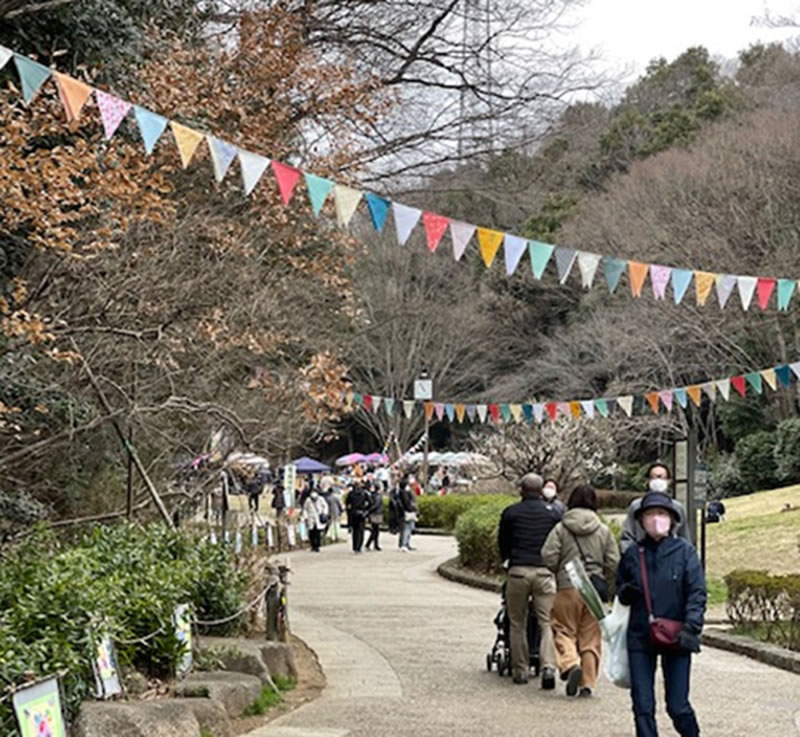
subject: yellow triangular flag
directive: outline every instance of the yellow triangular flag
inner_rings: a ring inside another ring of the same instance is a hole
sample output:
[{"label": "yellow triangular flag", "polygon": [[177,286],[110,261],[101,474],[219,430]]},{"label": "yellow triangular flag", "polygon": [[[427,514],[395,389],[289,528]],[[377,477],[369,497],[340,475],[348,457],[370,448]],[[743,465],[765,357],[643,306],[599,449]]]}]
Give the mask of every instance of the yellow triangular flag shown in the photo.
[{"label": "yellow triangular flag", "polygon": [[517,423],[521,422],[523,417],[522,406],[521,404],[509,404],[510,411],[514,419]]},{"label": "yellow triangular flag", "polygon": [[716,275],[712,273],[699,271],[694,271],[695,279],[697,304],[700,306],[704,306],[710,293],[712,287],[715,283],[716,279]]},{"label": "yellow triangular flag", "polygon": [[459,423],[463,423],[465,415],[466,405],[462,403],[459,403],[455,405],[456,418],[457,417]]},{"label": "yellow triangular flag", "polygon": [[197,148],[200,143],[204,138],[203,134],[188,127],[182,125],[174,121],[170,121],[170,125],[178,148],[183,168],[186,169],[190,163]]},{"label": "yellow triangular flag", "polygon": [[775,369],[765,369],[760,372],[763,378],[774,392],[777,389],[776,380],[776,374]]},{"label": "yellow triangular flag", "polygon": [[581,407],[579,401],[569,401],[569,407],[570,411],[574,419],[579,419],[581,412]]},{"label": "yellow triangular flag", "polygon": [[337,216],[337,220],[340,226],[347,226],[349,223],[362,197],[362,191],[343,185],[336,184],[334,188],[335,207]]},{"label": "yellow triangular flag", "polygon": [[477,228],[480,253],[487,268],[490,268],[503,241],[504,237],[504,233],[483,228]]},{"label": "yellow triangular flag", "polygon": [[701,394],[701,387],[697,385],[693,385],[688,387],[687,387],[686,391],[696,406],[700,407],[702,399]]},{"label": "yellow triangular flag", "polygon": [[56,80],[59,96],[65,109],[67,121],[72,121],[79,118],[82,109],[94,89],[86,84],[65,74],[55,72],[54,76]]}]

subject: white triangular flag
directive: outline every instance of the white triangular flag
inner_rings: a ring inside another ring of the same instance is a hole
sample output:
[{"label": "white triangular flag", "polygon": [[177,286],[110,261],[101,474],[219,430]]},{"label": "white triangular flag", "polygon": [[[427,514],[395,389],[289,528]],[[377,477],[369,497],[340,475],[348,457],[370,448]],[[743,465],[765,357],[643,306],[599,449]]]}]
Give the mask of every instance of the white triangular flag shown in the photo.
[{"label": "white triangular flag", "polygon": [[230,165],[236,156],[237,152],[236,147],[227,142],[212,136],[208,135],[206,136],[211,157],[215,178],[218,183],[221,183],[225,176]]},{"label": "white triangular flag", "polygon": [[543,420],[544,414],[544,405],[540,403],[533,403],[533,412],[534,418],[537,424],[541,424]]},{"label": "white triangular flag", "polygon": [[403,408],[406,419],[411,419],[413,412],[415,404],[415,400],[403,400]]},{"label": "white triangular flag", "polygon": [[746,311],[748,310],[757,284],[757,277],[742,276],[738,276],[737,280],[739,292],[743,309]]},{"label": "white triangular flag", "polygon": [[420,220],[422,213],[420,209],[409,207],[392,201],[392,208],[394,216],[397,238],[399,245],[405,245],[411,234],[414,228]]},{"label": "white triangular flag", "polygon": [[4,46],[0,46],[0,70],[4,67],[13,56],[13,52]]},{"label": "white triangular flag", "polygon": [[507,277],[513,275],[519,263],[521,257],[528,247],[528,241],[518,236],[506,233],[504,239],[504,251]]},{"label": "white triangular flag", "polygon": [[723,398],[728,402],[730,395],[730,379],[721,379],[716,382],[718,390]]},{"label": "white triangular flag", "polygon": [[799,380],[800,378],[800,362],[790,363],[790,367],[792,371]]},{"label": "white triangular flag", "polygon": [[382,401],[382,397],[373,395],[372,400],[372,407],[373,413],[377,414]]},{"label": "white triangular flag", "polygon": [[362,191],[344,185],[336,184],[333,191],[338,224],[341,226],[347,226],[352,218],[362,197]]},{"label": "white triangular flag", "polygon": [[476,226],[466,223],[458,221],[452,221],[450,224],[451,239],[452,239],[454,259],[458,261],[462,258],[467,245],[473,236],[476,230]]},{"label": "white triangular flag", "polygon": [[270,163],[270,159],[264,157],[239,148],[238,154],[242,175],[245,195],[250,195]]},{"label": "white triangular flag", "polygon": [[625,396],[617,397],[616,402],[629,418],[632,414],[633,404],[633,398],[630,394]]},{"label": "white triangular flag", "polygon": [[601,259],[601,255],[593,253],[583,252],[578,252],[577,260],[582,280],[582,286],[585,288],[591,288],[598,267]]},{"label": "white triangular flag", "polygon": [[487,412],[488,408],[486,404],[477,404],[476,407],[477,413],[481,423],[486,423]]},{"label": "white triangular flag", "polygon": [[701,384],[701,388],[703,392],[705,392],[711,401],[715,401],[717,388],[716,384],[712,381]]},{"label": "white triangular flag", "polygon": [[[581,400],[580,403],[586,416],[590,418],[594,417],[595,413],[595,407],[594,400]],[[599,256],[598,261],[599,263]]]}]

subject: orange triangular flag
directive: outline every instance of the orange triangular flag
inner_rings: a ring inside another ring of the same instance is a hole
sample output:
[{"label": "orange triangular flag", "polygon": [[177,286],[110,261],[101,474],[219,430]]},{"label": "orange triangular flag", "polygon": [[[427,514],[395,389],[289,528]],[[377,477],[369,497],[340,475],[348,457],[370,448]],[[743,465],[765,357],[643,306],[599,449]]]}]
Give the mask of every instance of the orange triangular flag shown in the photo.
[{"label": "orange triangular flag", "polygon": [[456,418],[457,417],[459,423],[463,423],[465,415],[466,405],[462,403],[459,403],[455,405]]},{"label": "orange triangular flag", "polygon": [[201,141],[206,137],[203,134],[188,127],[170,120],[170,125],[178,148],[183,168],[186,169],[191,161],[196,150]]},{"label": "orange triangular flag", "polygon": [[424,410],[426,421],[430,421],[433,415],[434,411],[434,403],[431,401],[426,401],[424,404]]},{"label": "orange triangular flag", "polygon": [[698,306],[704,306],[707,300],[712,288],[716,281],[716,275],[712,273],[699,271],[695,271],[696,298]]},{"label": "orange triangular flag", "polygon": [[657,415],[659,411],[659,396],[658,392],[652,392],[644,395],[646,399],[650,405],[652,410]]},{"label": "orange triangular flag", "polygon": [[701,387],[697,385],[693,385],[686,388],[687,393],[697,407],[700,407],[702,399],[701,391]]},{"label": "orange triangular flag", "polygon": [[579,419],[581,412],[581,407],[579,401],[570,401],[569,404],[570,411],[574,419]]},{"label": "orange triangular flag", "polygon": [[649,270],[649,265],[641,262],[629,261],[628,264],[631,289],[634,297],[641,297],[642,290]]},{"label": "orange triangular flag", "polygon": [[504,238],[504,233],[483,228],[477,228],[480,253],[487,268],[490,268],[501,245]]},{"label": "orange triangular flag", "polygon": [[57,85],[59,96],[65,109],[67,121],[72,121],[79,118],[82,109],[94,89],[86,84],[67,75],[55,71],[54,75]]}]

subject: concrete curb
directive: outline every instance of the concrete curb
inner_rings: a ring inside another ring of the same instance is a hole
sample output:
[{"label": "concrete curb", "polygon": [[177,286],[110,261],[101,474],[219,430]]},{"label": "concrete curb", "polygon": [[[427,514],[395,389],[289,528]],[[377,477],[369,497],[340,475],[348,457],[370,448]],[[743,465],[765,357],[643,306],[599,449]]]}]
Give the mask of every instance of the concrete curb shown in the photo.
[{"label": "concrete curb", "polygon": [[800,652],[794,652],[769,643],[763,643],[746,636],[730,634],[716,629],[704,630],[702,637],[703,644],[707,646],[736,653],[777,668],[800,675]]},{"label": "concrete curb", "polygon": [[448,580],[475,588],[491,591],[496,593],[500,593],[502,588],[502,584],[486,576],[473,572],[467,570],[459,566],[459,557],[458,556],[444,562],[438,566],[437,571],[439,575]]}]

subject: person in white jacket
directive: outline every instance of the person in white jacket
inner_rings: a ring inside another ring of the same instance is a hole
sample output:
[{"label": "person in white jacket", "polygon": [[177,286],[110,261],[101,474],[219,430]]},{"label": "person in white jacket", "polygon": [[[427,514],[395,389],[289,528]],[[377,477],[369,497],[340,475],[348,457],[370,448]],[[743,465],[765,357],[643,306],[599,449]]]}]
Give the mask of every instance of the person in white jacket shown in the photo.
[{"label": "person in white jacket", "polygon": [[329,517],[329,507],[324,498],[318,492],[315,487],[310,493],[304,504],[303,509],[307,524],[312,552],[320,552],[321,539],[323,531],[326,527]]}]

